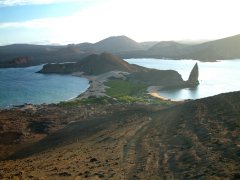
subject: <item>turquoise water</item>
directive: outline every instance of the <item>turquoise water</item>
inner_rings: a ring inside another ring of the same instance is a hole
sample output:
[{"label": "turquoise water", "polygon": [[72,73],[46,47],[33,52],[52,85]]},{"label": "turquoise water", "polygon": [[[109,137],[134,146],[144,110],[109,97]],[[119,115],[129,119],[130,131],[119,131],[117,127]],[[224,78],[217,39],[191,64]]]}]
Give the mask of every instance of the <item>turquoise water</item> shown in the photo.
[{"label": "turquoise water", "polygon": [[184,80],[187,80],[190,72],[196,62],[198,63],[199,69],[199,78],[200,84],[195,88],[187,88],[178,90],[164,91],[160,91],[159,95],[166,97],[170,99],[180,100],[187,99],[197,99],[210,96],[216,95],[222,93],[234,91],[240,91],[240,60],[227,60],[215,62],[201,62],[194,60],[175,60],[153,59],[126,59],[127,62],[137,64],[145,67],[152,68],[160,69],[164,70],[171,69],[178,71],[182,76]]},{"label": "turquoise water", "polygon": [[35,104],[50,103],[56,103],[61,101],[68,100],[77,96],[83,92],[88,88],[89,84],[88,80],[84,78],[67,75],[47,75],[38,73],[34,73],[41,69],[42,65],[38,66],[34,66],[25,68],[12,68],[0,69],[0,108],[4,108],[11,107],[17,105],[21,105],[27,103]]}]

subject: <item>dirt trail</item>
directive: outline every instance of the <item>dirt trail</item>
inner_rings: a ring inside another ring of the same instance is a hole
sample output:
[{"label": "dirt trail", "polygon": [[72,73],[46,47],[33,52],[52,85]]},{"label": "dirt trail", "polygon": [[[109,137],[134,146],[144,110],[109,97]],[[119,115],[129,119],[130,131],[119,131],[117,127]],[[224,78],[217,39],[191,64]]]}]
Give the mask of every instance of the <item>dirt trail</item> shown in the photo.
[{"label": "dirt trail", "polygon": [[110,114],[92,117],[82,122],[71,123],[66,127],[50,135],[38,143],[20,153],[15,154],[15,157],[24,157],[26,158],[0,162],[0,178],[12,179],[16,178],[29,179],[144,179],[239,179],[240,175],[240,138],[240,97],[238,92],[179,104],[166,109],[157,106],[143,105],[145,106],[129,105],[128,107]]},{"label": "dirt trail", "polygon": [[[191,102],[173,107],[165,110],[160,110],[151,114],[152,120],[143,127],[140,131],[129,138],[129,142],[130,150],[126,153],[128,158],[125,162],[126,172],[126,179],[185,179],[208,178],[212,179],[220,177],[231,178],[239,177],[240,173],[240,167],[238,162],[240,159],[239,155],[240,149],[238,145],[236,137],[240,136],[239,119],[240,115],[237,109],[238,106],[233,106],[232,102],[237,100],[225,98],[226,103],[220,105],[216,102],[212,101],[199,100],[195,102]],[[233,131],[227,134],[227,131]]]},{"label": "dirt trail", "polygon": [[[172,111],[164,110],[160,113],[153,113],[148,123],[147,123],[132,136],[129,139],[127,145],[128,149],[124,151],[126,159],[125,158],[123,163],[125,167],[131,167],[126,170],[126,179],[146,179],[151,178],[149,179],[160,178],[166,178],[163,168],[165,166],[160,166],[159,162],[163,160],[158,158],[163,156],[164,148],[166,147],[161,146],[161,141],[156,137],[160,136],[163,138],[167,133],[167,124],[163,123],[168,121],[170,119],[175,118],[176,114],[172,113]],[[153,142],[155,144],[152,146]]]}]

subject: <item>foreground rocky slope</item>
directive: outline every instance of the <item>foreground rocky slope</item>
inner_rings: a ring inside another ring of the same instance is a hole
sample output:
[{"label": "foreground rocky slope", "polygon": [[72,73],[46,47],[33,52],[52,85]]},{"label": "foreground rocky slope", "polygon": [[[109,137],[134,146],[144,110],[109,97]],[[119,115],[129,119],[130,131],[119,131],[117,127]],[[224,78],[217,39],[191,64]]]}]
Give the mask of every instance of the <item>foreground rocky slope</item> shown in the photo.
[{"label": "foreground rocky slope", "polygon": [[[240,177],[240,98],[240,92],[234,92],[203,99],[187,102],[172,106],[125,104],[114,102],[104,102],[107,104],[89,105],[86,110],[83,105],[70,104],[46,106],[41,108],[19,109],[1,111],[0,116],[2,128],[5,132],[6,127],[10,127],[12,122],[17,125],[21,118],[29,121],[42,122],[51,120],[51,124],[46,129],[44,136],[20,150],[16,148],[14,153],[8,156],[6,160],[0,162],[0,177],[10,179],[19,177],[33,179],[37,178],[46,179],[80,179],[84,178],[91,179],[103,178],[108,179],[195,179],[216,179],[220,178],[235,179]],[[21,144],[21,137],[19,141],[14,141],[1,145],[1,147]],[[80,116],[85,111],[93,114],[86,116]],[[12,126],[10,131],[17,131],[18,126]],[[58,128],[51,128],[52,124],[59,124]],[[31,132],[31,126],[25,126],[25,132],[29,127]]]}]

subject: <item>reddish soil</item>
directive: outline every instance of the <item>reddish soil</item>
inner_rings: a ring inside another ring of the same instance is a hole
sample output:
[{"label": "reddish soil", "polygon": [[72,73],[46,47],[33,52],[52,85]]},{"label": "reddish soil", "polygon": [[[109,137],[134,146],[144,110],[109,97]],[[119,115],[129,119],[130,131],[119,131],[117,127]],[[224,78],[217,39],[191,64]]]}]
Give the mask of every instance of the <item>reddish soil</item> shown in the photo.
[{"label": "reddish soil", "polygon": [[[12,178],[34,179],[148,179],[238,179],[240,175],[240,92],[234,92],[194,101],[187,102],[166,108],[149,105],[127,105],[119,104],[79,106],[68,108],[55,105],[38,107],[34,110],[29,109],[21,111],[20,109],[7,110],[0,112],[1,126],[4,133],[8,127],[10,133],[1,137],[5,143],[1,143],[1,155],[7,159],[0,161],[0,179],[14,179]],[[29,122],[35,122],[33,126],[29,126]],[[9,154],[7,147],[13,150]],[[35,123],[45,121],[50,123]],[[86,115],[82,118],[83,111]],[[29,137],[24,133],[29,132]]]}]

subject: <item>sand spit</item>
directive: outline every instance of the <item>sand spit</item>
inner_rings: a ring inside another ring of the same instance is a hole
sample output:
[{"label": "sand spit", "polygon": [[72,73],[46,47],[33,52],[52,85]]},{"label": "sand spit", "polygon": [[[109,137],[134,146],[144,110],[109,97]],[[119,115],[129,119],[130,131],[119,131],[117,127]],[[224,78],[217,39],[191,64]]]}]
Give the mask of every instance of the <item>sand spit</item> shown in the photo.
[{"label": "sand spit", "polygon": [[109,79],[114,78],[121,79],[125,80],[127,75],[129,75],[129,73],[120,71],[112,71],[96,76],[83,76],[81,73],[75,74],[72,75],[80,76],[84,77],[88,79],[90,83],[90,85],[87,91],[80,95],[78,98],[82,98],[80,99],[91,97],[91,96],[95,97],[108,96],[104,93],[106,92],[106,88],[109,88],[103,84],[109,80]]}]

